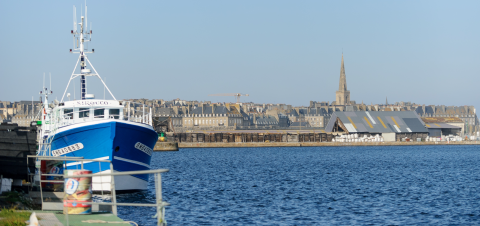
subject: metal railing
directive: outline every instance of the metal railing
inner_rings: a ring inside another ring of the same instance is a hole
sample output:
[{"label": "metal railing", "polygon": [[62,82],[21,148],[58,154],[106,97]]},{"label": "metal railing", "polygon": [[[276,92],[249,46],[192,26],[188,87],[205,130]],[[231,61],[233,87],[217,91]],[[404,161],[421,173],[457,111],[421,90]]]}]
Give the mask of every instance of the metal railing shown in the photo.
[{"label": "metal railing", "polygon": [[[168,169],[147,170],[137,171],[113,172],[113,163],[109,160],[87,159],[83,159],[83,157],[63,157],[41,156],[27,155],[27,165],[28,163],[28,158],[35,158],[40,161],[44,161],[48,160],[53,161],[64,161],[64,166],[66,166],[66,162],[79,162],[83,170],[85,162],[99,162],[100,167],[102,162],[110,164],[110,173],[103,173],[89,174],[75,175],[53,174],[49,174],[39,171],[40,181],[40,190],[42,205],[42,211],[44,204],[42,183],[65,183],[65,178],[69,178],[92,177],[92,187],[95,182],[93,182],[93,177],[99,177],[110,176],[110,182],[111,202],[81,202],[84,204],[92,204],[111,206],[112,208],[112,213],[117,217],[117,206],[133,206],[156,207],[156,211],[157,225],[166,225],[165,214],[165,206],[171,205],[168,203],[163,201],[162,194],[161,173],[168,172]],[[116,193],[114,176],[139,175],[141,174],[154,174],[154,179],[156,202],[155,204],[149,203],[117,203],[116,198]],[[42,180],[42,176],[55,176],[64,178],[64,180]],[[77,202],[77,200],[63,200],[63,203],[72,203]],[[68,224],[68,211],[66,211],[67,226]],[[103,189],[101,189],[102,195],[103,197]],[[101,181],[98,183],[105,183]],[[65,197],[65,191],[63,191],[64,195]]]},{"label": "metal railing", "polygon": [[[147,105],[140,103],[133,102],[129,101],[124,101],[123,104],[125,106],[123,110],[124,120],[137,122],[141,122],[153,126],[153,119],[152,108],[147,106]],[[137,110],[134,108],[141,106],[141,110]]]},{"label": "metal railing", "polygon": [[[51,111],[48,115],[50,120],[48,122],[49,125],[53,125],[58,124],[55,126],[59,127],[86,122],[103,120],[108,119],[117,119],[127,121],[137,122],[145,124],[152,125],[152,112],[151,108],[142,104],[141,110],[136,110],[135,107],[131,107],[129,102],[124,102],[124,107],[112,108],[97,107],[93,108],[83,107],[75,107],[83,110],[70,111],[64,114],[59,108],[57,111]],[[111,113],[107,114],[104,112],[110,110],[119,110],[119,113]],[[95,110],[103,110],[102,114],[95,115]]]}]

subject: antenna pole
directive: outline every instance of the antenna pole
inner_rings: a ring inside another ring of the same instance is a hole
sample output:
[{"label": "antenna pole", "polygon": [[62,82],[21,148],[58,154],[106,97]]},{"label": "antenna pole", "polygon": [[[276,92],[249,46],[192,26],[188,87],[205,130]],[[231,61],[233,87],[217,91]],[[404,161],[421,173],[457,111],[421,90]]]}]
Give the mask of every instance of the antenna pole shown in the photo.
[{"label": "antenna pole", "polygon": [[76,6],[75,8],[75,16],[74,14],[75,18],[74,20],[75,26],[75,33],[77,33],[78,23],[77,24],[76,11]]},{"label": "antenna pole", "polygon": [[73,7],[73,31],[76,32],[76,25],[77,27],[76,20],[76,9],[74,5]]},{"label": "antenna pole", "polygon": [[87,17],[88,19],[87,14],[87,7],[86,0],[85,1],[85,30],[87,30],[88,32],[87,25],[88,27],[88,22]]}]

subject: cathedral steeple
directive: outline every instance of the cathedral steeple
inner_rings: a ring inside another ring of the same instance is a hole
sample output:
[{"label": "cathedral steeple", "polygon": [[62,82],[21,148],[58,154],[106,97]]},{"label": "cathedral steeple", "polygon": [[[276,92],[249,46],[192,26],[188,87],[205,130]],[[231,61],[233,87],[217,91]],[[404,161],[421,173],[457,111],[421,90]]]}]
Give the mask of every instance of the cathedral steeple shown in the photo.
[{"label": "cathedral steeple", "polygon": [[341,66],[340,73],[340,78],[339,87],[339,91],[347,91],[346,75],[345,74],[344,62],[343,53],[342,54]]},{"label": "cathedral steeple", "polygon": [[341,67],[340,71],[340,75],[339,88],[337,92],[336,90],[336,105],[346,105],[350,104],[350,91],[347,90],[346,74],[345,73],[344,63],[343,52],[342,54]]}]

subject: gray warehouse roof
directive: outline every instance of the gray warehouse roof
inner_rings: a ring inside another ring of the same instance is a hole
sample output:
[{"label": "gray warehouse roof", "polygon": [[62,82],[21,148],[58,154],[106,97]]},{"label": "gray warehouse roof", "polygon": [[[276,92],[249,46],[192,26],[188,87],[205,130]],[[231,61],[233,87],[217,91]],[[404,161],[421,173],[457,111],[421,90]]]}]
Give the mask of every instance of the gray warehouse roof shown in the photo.
[{"label": "gray warehouse roof", "polygon": [[428,132],[423,122],[415,112],[411,111],[359,111],[354,112],[334,112],[331,117],[325,129],[326,132],[332,132],[336,124],[345,129],[351,133],[365,132],[368,133],[399,133],[422,132]]}]

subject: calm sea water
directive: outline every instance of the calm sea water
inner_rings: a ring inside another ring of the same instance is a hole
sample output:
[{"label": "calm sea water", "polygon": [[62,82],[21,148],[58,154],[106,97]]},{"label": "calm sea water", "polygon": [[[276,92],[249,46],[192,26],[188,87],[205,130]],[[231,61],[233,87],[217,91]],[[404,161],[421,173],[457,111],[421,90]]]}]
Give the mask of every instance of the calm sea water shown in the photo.
[{"label": "calm sea water", "polygon": [[[153,168],[167,168],[171,171],[163,174],[163,198],[172,205],[167,207],[166,218],[169,225],[386,225],[480,225],[480,146],[413,146],[411,147],[320,147],[276,148],[182,149],[178,152],[155,152],[152,161]],[[155,225],[154,208],[140,207],[119,207],[119,214],[123,219],[136,221],[141,225]],[[151,191],[119,195],[118,202],[155,202],[151,187]]]}]

